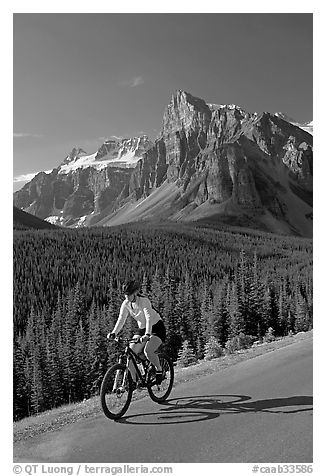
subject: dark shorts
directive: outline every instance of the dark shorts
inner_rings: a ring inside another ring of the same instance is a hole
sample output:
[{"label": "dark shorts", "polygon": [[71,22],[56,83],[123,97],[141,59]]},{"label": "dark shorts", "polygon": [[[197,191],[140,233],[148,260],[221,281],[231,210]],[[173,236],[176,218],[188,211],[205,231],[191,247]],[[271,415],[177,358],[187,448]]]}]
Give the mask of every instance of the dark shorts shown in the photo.
[{"label": "dark shorts", "polygon": [[[158,337],[164,342],[166,338],[166,331],[165,326],[162,320],[159,320],[157,323],[152,326],[152,330],[151,334],[154,335],[156,335]],[[144,328],[139,328],[135,333],[135,335],[137,335],[141,336],[145,335],[146,329]]]}]

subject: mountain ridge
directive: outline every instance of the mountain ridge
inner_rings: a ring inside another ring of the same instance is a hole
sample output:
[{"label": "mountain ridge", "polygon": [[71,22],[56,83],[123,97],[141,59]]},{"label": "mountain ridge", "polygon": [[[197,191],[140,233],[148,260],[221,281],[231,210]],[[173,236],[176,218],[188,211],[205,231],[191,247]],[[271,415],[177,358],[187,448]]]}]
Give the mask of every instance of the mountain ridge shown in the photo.
[{"label": "mountain ridge", "polygon": [[48,222],[28,213],[21,210],[14,206],[13,209],[13,230],[21,230],[42,229],[57,229],[57,227]]},{"label": "mountain ridge", "polygon": [[[178,90],[172,97],[163,114],[162,129],[156,140],[152,143],[146,136],[117,142],[108,139],[95,154],[86,156],[76,148],[63,163],[49,174],[49,179],[40,174],[14,195],[17,205],[46,219],[55,220],[49,217],[55,217],[67,226],[110,226],[117,222],[124,223],[131,219],[136,221],[143,218],[145,200],[154,207],[151,212],[147,206],[146,219],[163,214],[165,219],[188,221],[226,214],[236,218],[242,215],[260,216],[273,230],[310,236],[312,232],[312,207],[312,135],[288,121],[283,113],[250,113],[235,105],[223,105],[209,104],[185,91]],[[42,182],[48,182],[42,189]],[[152,199],[146,199],[153,193]]]}]

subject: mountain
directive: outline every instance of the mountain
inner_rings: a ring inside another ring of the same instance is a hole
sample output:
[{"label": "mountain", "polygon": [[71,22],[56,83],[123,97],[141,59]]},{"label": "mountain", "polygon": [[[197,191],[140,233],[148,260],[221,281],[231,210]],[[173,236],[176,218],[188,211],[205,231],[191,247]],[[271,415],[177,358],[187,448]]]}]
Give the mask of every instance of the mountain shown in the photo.
[{"label": "mountain", "polygon": [[13,209],[13,229],[16,230],[40,229],[53,229],[58,228],[53,225],[35,216],[25,212],[21,210],[14,206]]},{"label": "mountain", "polygon": [[313,135],[313,121],[302,123],[300,123],[294,119],[281,112],[276,112],[275,115],[292,124],[304,130],[312,135]]},{"label": "mountain", "polygon": [[94,154],[89,155],[80,147],[74,148],[57,168],[53,169],[50,173],[41,172],[22,188],[14,194],[14,205],[51,223],[68,226],[78,226],[85,225],[92,214],[98,214],[105,210],[109,212],[119,205],[120,199],[128,197],[129,192],[128,185],[133,169],[146,150],[153,146],[147,136],[137,138],[117,140],[106,140]]},{"label": "mountain", "polygon": [[141,137],[128,139],[123,139],[118,141],[110,139],[104,142],[102,146],[94,154],[88,155],[80,148],[74,148],[71,152],[59,167],[59,174],[68,174],[79,169],[84,169],[91,167],[99,171],[104,169],[107,167],[135,167],[139,159],[153,145],[146,135]]},{"label": "mountain", "polygon": [[208,104],[202,99],[180,90],[174,94],[164,112],[161,132],[153,144],[146,137],[105,142],[96,153],[88,155],[81,149],[76,148],[60,165],[49,174],[41,173],[14,195],[15,205],[50,221],[70,226],[107,226],[141,220],[163,220],[223,223],[245,226],[281,233],[312,236],[312,204],[313,170],[312,135],[281,113],[250,113],[235,105]]}]

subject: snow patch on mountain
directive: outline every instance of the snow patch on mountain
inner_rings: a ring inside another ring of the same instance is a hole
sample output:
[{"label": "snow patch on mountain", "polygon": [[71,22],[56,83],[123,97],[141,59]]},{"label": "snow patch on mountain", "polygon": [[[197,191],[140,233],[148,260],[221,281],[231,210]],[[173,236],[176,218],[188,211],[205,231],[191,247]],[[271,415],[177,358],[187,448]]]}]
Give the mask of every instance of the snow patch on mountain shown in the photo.
[{"label": "snow patch on mountain", "polygon": [[245,112],[244,109],[237,105],[233,104],[227,104],[229,105],[223,104],[207,104],[210,109],[214,111],[215,110],[222,109],[235,110],[235,109],[239,111],[242,115],[244,115],[246,114],[246,110]]},{"label": "snow patch on mountain", "polygon": [[46,218],[45,217],[45,221],[54,225],[63,225],[64,217],[56,216],[50,216]]},{"label": "snow patch on mountain", "polygon": [[12,179],[14,183],[27,182],[31,181],[34,177],[40,173],[50,174],[53,170],[53,169],[46,171],[42,172],[42,171],[33,172],[16,176]]},{"label": "snow patch on mountain", "polygon": [[[59,174],[68,174],[77,170],[91,167],[97,170],[102,170],[109,166],[134,168],[147,150],[153,145],[146,135],[139,137],[128,139],[116,140],[108,139],[95,153],[88,155],[81,155],[85,152],[81,149],[74,149],[73,153],[69,155],[59,167]],[[74,152],[78,150],[78,154]]]}]

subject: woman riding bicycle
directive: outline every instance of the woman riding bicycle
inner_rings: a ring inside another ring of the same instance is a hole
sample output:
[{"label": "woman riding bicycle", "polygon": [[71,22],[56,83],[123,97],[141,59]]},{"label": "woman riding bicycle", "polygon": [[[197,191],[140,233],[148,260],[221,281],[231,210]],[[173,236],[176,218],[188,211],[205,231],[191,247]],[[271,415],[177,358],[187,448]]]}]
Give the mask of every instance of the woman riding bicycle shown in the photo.
[{"label": "woman riding bicycle", "polygon": [[[148,298],[140,294],[140,285],[135,281],[129,281],[123,285],[123,291],[125,298],[121,306],[119,316],[113,329],[107,337],[113,339],[123,327],[129,314],[136,320],[139,328],[132,339],[139,339],[139,342],[131,344],[131,348],[137,355],[143,351],[148,359],[156,368],[156,383],[159,385],[162,381],[162,370],[159,358],[155,352],[161,344],[165,341],[166,335],[166,329],[159,313],[153,309]],[[136,372],[132,365],[130,371],[134,382],[136,382]]]}]

